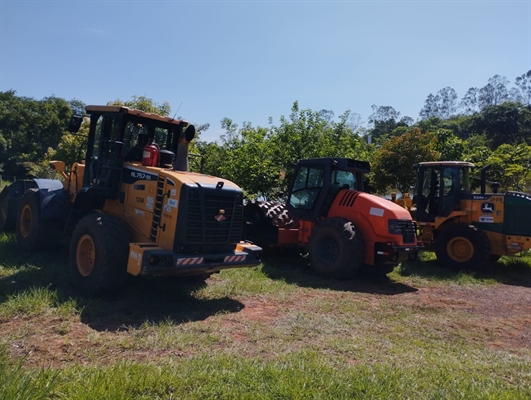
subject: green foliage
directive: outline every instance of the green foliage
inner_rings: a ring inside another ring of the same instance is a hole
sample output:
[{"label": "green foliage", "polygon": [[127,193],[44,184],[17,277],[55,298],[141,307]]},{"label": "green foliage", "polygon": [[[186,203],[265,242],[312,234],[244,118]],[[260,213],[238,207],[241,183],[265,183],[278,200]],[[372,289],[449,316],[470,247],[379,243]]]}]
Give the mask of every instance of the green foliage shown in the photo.
[{"label": "green foliage", "polygon": [[168,101],[164,101],[161,105],[155,102],[151,99],[145,96],[138,96],[134,95],[131,100],[123,101],[119,99],[107,103],[107,105],[112,105],[123,106],[144,111],[146,112],[153,113],[165,116],[169,116],[171,112],[171,107]]},{"label": "green foliage", "polygon": [[385,142],[375,155],[372,165],[371,178],[371,183],[374,190],[378,193],[385,193],[390,189],[397,189],[403,193],[408,193],[415,180],[415,172],[413,168],[413,164],[424,161],[433,161],[438,159],[440,154],[437,150],[437,137],[433,134],[425,134],[415,127],[412,131],[401,136],[391,138]]},{"label": "green foliage", "polygon": [[507,144],[502,144],[488,157],[485,163],[491,165],[488,175],[490,181],[496,181],[500,183],[500,190],[505,191],[509,190],[526,191],[526,183],[529,177],[529,172],[531,160],[531,147],[525,144],[521,144],[514,146]]},{"label": "green foliage", "polygon": [[279,126],[271,126],[270,137],[270,143],[273,155],[273,163],[286,174],[282,189],[284,190],[291,179],[293,171],[292,164],[301,159],[324,157],[350,157],[362,160],[367,160],[369,156],[369,151],[363,139],[353,133],[348,123],[350,110],[340,116],[338,122],[330,121],[322,117],[318,112],[314,112],[308,109],[300,111],[298,102],[294,102],[289,118],[281,116]]},{"label": "green foliage", "polygon": [[531,138],[531,106],[525,106],[520,103],[510,102],[506,102],[502,104],[485,107],[481,113],[477,114],[472,117],[471,130],[476,133],[480,134],[484,133],[490,141],[493,150],[502,144],[511,144],[515,145]]},{"label": "green foliage", "polygon": [[[411,118],[402,116],[393,107],[373,105],[373,112],[369,119],[370,128],[361,128],[356,114],[347,111],[335,119],[332,110],[313,111],[299,108],[298,102],[294,102],[289,115],[280,117],[277,125],[271,117],[270,127],[253,127],[251,123],[246,123],[240,128],[227,117],[221,122],[225,133],[219,143],[208,143],[200,140],[200,135],[191,143],[190,152],[201,156],[190,160],[191,170],[228,178],[243,188],[247,199],[261,197],[271,199],[279,192],[285,191],[292,174],[292,164],[299,159],[322,157],[347,157],[376,162],[373,166],[372,181],[378,191],[384,192],[390,188],[406,190],[410,185],[412,171],[409,164],[433,159],[436,153],[439,160],[465,160],[474,162],[481,166],[491,162],[494,179],[503,182],[503,188],[523,189],[528,178],[525,146],[531,138],[531,106],[517,102],[508,102],[486,106],[478,112],[471,111],[476,107],[480,90],[469,90],[469,115],[455,115],[455,95],[449,86],[432,99],[434,107],[424,109],[426,118],[414,124]],[[20,177],[27,176],[54,178],[58,176],[48,166],[50,160],[63,160],[68,167],[85,158],[88,123],[84,122],[78,135],[64,131],[72,113],[84,114],[84,104],[78,100],[67,101],[53,97],[37,100],[17,96],[14,91],[0,92],[0,167],[4,175]],[[121,105],[169,116],[172,109],[167,101],[160,104],[145,96],[134,96],[128,101],[116,100],[107,104]],[[523,74],[517,82],[520,92],[518,99],[524,99],[528,90],[528,75]],[[501,76],[489,83],[498,82],[498,94],[483,88],[482,95],[503,96],[505,84]],[[198,125],[199,132],[208,129],[209,124]],[[372,136],[372,146],[366,143],[366,136]],[[413,127],[422,132],[411,134]],[[408,140],[421,142],[407,144]],[[425,146],[432,148],[427,153]],[[404,153],[392,155],[396,151]]]},{"label": "green foliage", "polygon": [[465,143],[448,129],[439,129],[433,133],[436,140],[434,146],[436,151],[439,152],[439,160],[450,161],[457,161],[462,160],[465,149]]},{"label": "green foliage", "polygon": [[47,97],[42,100],[35,100],[31,98],[16,96],[16,91],[0,92],[0,163],[4,164],[5,173],[12,176],[24,176],[31,168],[33,163],[40,163],[46,155],[49,148],[56,148],[60,142],[72,113],[68,101],[55,97]]},{"label": "green foliage", "polygon": [[366,161],[370,155],[369,150],[363,139],[352,132],[349,111],[339,116],[337,121],[333,121],[331,113],[300,110],[297,102],[294,102],[289,118],[282,116],[278,126],[273,125],[268,129],[261,127],[255,127],[247,123],[241,128],[227,117],[221,122],[226,132],[221,138],[221,145],[199,142],[198,147],[204,157],[204,172],[217,176],[222,176],[235,182],[243,188],[248,199],[254,199],[258,197],[269,199],[276,198],[278,192],[285,191],[293,173],[292,163],[304,158],[331,157],[355,157]]}]

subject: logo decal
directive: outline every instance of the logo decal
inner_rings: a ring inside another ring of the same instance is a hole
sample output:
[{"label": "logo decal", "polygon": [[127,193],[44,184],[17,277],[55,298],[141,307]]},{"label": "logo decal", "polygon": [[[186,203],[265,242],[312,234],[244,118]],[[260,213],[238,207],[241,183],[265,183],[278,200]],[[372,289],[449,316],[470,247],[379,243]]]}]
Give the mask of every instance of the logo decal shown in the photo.
[{"label": "logo decal", "polygon": [[218,213],[214,218],[219,222],[221,222],[225,220],[226,219],[224,215],[225,214],[225,210],[220,209]]},{"label": "logo decal", "polygon": [[482,203],[482,205],[481,209],[483,213],[494,213],[495,209],[495,207],[494,203]]}]

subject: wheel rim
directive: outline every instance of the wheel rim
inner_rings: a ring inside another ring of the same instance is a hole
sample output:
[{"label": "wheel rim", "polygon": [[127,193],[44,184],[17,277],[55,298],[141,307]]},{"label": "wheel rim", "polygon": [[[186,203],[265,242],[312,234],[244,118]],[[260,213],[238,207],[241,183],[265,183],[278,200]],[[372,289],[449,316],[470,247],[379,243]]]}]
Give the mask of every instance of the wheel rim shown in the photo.
[{"label": "wheel rim", "polygon": [[453,261],[460,262],[467,262],[473,257],[474,253],[474,247],[470,240],[463,237],[452,238],[448,243],[447,248],[447,253]]},{"label": "wheel rim", "polygon": [[76,253],[76,262],[78,270],[81,275],[86,277],[90,275],[94,269],[96,252],[94,242],[91,236],[85,233],[80,239],[77,246]]},{"label": "wheel rim", "polygon": [[24,238],[28,237],[31,231],[32,217],[32,211],[30,206],[26,205],[22,208],[20,219],[20,233]]},{"label": "wheel rim", "polygon": [[318,251],[318,255],[321,260],[327,263],[333,262],[337,257],[339,251],[337,242],[333,238],[329,237],[325,237],[319,242]]}]

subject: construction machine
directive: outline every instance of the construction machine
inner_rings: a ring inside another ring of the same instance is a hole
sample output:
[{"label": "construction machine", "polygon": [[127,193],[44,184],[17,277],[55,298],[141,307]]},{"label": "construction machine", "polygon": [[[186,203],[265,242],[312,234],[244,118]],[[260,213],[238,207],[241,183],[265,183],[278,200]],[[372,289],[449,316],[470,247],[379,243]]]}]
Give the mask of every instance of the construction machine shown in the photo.
[{"label": "construction machine", "polygon": [[[61,240],[69,242],[69,273],[76,288],[83,293],[89,294],[114,291],[122,285],[127,275],[152,277],[163,276],[191,276],[202,279],[225,268],[250,267],[260,264],[262,249],[249,242],[242,241],[243,219],[243,193],[239,187],[226,179],[190,172],[188,168],[188,147],[196,132],[194,126],[185,121],[121,106],[86,106],[90,122],[85,161],[74,163],[68,171],[63,161],[52,161],[51,165],[64,179],[35,179],[15,182],[0,193],[0,226],[4,229],[15,228],[18,242],[29,251],[41,249]],[[83,120],[82,116],[73,116],[69,128],[70,132],[77,132]]]},{"label": "construction machine", "polygon": [[483,167],[480,174],[479,192],[475,194],[471,171],[476,167],[474,163],[457,161],[439,161],[435,162],[422,162],[415,165],[417,178],[413,197],[406,196],[400,203],[409,210],[418,228],[419,240],[427,250],[434,250],[440,265],[457,270],[479,268],[504,255],[514,255],[531,248],[531,194],[512,191],[498,193],[499,184],[495,182],[490,183],[491,192],[487,194],[487,172],[490,166]]},{"label": "construction machine", "polygon": [[343,278],[352,278],[363,266],[388,272],[402,261],[414,259],[419,249],[412,219],[408,211],[389,200],[364,192],[364,175],[370,172],[370,166],[368,162],[344,158],[320,158],[300,160],[295,164],[294,177],[290,184],[286,202],[249,202],[245,207],[246,237],[264,248],[294,246],[303,248],[308,253],[310,264],[314,271],[320,275]]}]

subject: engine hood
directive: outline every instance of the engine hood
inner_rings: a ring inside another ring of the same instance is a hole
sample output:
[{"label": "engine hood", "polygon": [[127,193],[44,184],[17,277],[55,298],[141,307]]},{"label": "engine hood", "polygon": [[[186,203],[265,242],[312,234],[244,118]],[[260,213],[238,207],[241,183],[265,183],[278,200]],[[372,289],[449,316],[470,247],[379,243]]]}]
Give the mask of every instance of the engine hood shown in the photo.
[{"label": "engine hood", "polygon": [[201,173],[188,172],[172,170],[162,170],[159,175],[164,177],[169,181],[167,182],[176,186],[186,185],[207,186],[216,186],[220,185],[225,188],[240,189],[239,186],[229,180],[209,175],[199,174]]}]

